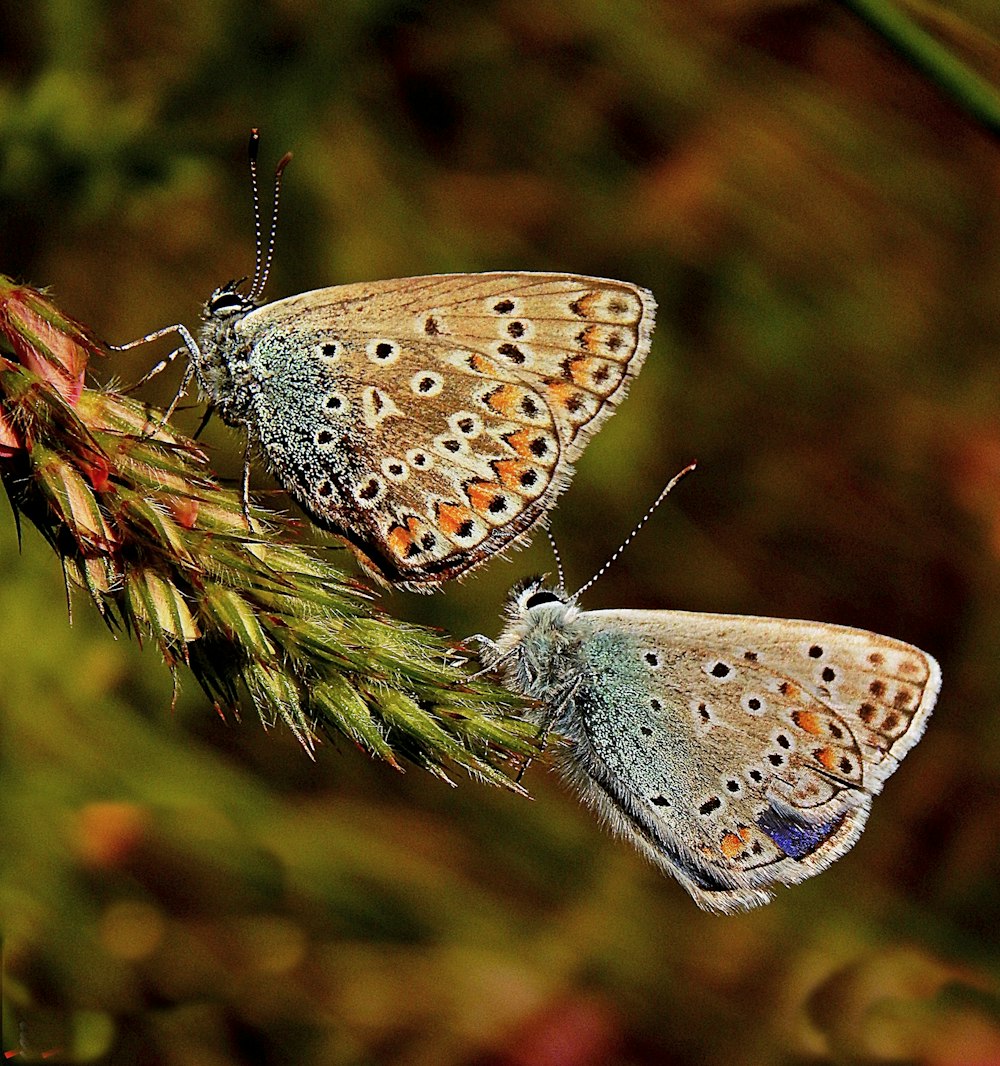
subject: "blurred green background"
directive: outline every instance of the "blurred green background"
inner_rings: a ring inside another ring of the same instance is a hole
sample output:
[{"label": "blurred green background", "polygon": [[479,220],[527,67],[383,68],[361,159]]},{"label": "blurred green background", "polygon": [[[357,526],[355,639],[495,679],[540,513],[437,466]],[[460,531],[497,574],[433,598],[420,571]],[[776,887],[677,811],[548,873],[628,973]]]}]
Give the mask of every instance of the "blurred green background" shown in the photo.
[{"label": "blurred green background", "polygon": [[[23,6],[5,0],[0,17],[0,270],[51,290],[61,307],[117,342],[179,320],[193,325],[210,290],[253,265],[245,134],[261,126],[263,170],[290,148],[271,297],[372,277],[509,268],[560,270],[626,278],[652,288],[661,306],[652,353],[627,402],[590,446],[552,524],[575,588],[602,563],[672,474],[694,457],[701,463],[584,606],[670,607],[813,618],[870,628],[917,643],[942,661],[944,689],[926,736],[888,785],[857,848],[826,873],[746,917],[709,916],[594,821],[541,764],[529,769],[530,802],[461,779],[455,790],[415,770],[402,774],[327,743],[312,763],[288,732],[218,718],[188,676],[172,713],[170,678],[155,653],[112,638],[82,599],[69,625],[59,567],[32,529],[19,547],[12,518],[0,519],[0,918],[3,935],[3,1049],[64,1049],[53,1060],[213,1066],[237,1062],[505,1066],[689,1063],[986,1063],[1000,1061],[1000,490],[1000,155],[993,140],[838,4],[769,0],[492,0],[488,2],[152,0],[121,4],[65,0]],[[432,598],[387,595],[387,610],[455,634],[496,633],[507,588],[522,575],[554,569],[544,540]],[[991,0],[917,8],[929,27],[984,75],[1000,82],[1000,8]],[[94,367],[95,380],[133,382],[159,356],[147,347]],[[239,470],[239,438],[216,424],[205,437],[222,472]],[[180,375],[178,366],[143,393],[165,403]],[[201,413],[193,404],[179,419],[193,431]]]}]

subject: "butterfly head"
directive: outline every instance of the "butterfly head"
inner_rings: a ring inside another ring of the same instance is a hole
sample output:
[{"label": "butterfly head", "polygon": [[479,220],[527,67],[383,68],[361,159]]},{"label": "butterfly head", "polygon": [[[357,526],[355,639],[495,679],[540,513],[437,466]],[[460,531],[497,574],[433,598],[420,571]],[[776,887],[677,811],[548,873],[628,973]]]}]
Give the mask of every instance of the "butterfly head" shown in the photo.
[{"label": "butterfly head", "polygon": [[562,653],[579,638],[577,620],[580,613],[573,598],[560,588],[552,588],[542,576],[520,581],[511,591],[506,608],[507,622],[486,664],[502,673],[505,682],[518,693],[545,702],[552,692],[562,686],[564,666],[572,660]]},{"label": "butterfly head", "polygon": [[549,585],[547,573],[523,578],[512,586],[507,599],[507,612],[516,618],[544,604],[559,603],[568,606],[574,600],[560,587],[553,588]]},{"label": "butterfly head", "polygon": [[215,289],[205,306],[204,313],[206,320],[225,320],[235,317],[242,317],[260,305],[258,300],[240,290],[247,279],[232,280]]},{"label": "butterfly head", "polygon": [[546,574],[525,579],[515,584],[508,597],[506,613],[509,620],[508,631],[517,630],[522,633],[534,628],[558,628],[578,614],[574,597],[569,595],[561,588],[554,588],[547,584]]},{"label": "butterfly head", "polygon": [[200,389],[209,400],[213,408],[228,425],[245,426],[251,409],[251,398],[246,388],[240,384],[240,374],[234,372],[234,362],[241,345],[237,333],[240,321],[258,306],[258,302],[242,290],[246,278],[228,282],[215,290],[204,306],[197,347],[192,353],[192,360]]}]

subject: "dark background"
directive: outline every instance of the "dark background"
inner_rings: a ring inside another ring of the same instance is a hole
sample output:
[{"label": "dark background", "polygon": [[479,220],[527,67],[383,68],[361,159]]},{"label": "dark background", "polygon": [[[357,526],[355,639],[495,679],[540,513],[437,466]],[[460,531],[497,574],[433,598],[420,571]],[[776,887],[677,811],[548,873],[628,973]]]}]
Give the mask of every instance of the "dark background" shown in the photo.
[{"label": "dark background", "polygon": [[[590,446],[552,524],[575,588],[603,562],[672,474],[694,457],[700,463],[584,606],[669,607],[820,619],[878,630],[919,644],[941,660],[945,685],[926,736],[888,785],[857,848],[828,872],[748,916],[711,917],[600,827],[540,764],[527,773],[533,803],[458,778],[459,789],[324,744],[313,763],[286,731],[219,719],[189,676],[172,714],[168,672],[153,652],[111,637],[82,599],[69,625],[59,565],[30,529],[19,552],[12,518],[0,521],[1,920],[4,939],[4,1047],[62,1048],[65,1061],[546,1066],[675,1063],[983,1063],[999,1060],[1000,572],[1000,158],[995,141],[836,3],[511,0],[483,3],[147,1],[125,5],[71,0],[14,7],[0,9],[0,271],[50,289],[63,308],[117,342],[178,320],[193,325],[210,290],[253,265],[245,135],[261,126],[263,171],[290,148],[271,297],[372,277],[509,268],[570,271],[625,278],[652,288],[661,306],[652,353],[627,402]],[[507,588],[522,575],[554,568],[544,540],[432,598],[389,595],[386,609],[455,634],[496,633]],[[1000,76],[995,2],[920,7],[936,34],[987,76]],[[160,355],[147,347],[93,367],[95,381],[135,381]],[[239,470],[240,440],[218,424],[206,436],[219,470]],[[166,403],[180,374],[177,366],[142,395]],[[178,420],[193,430],[201,413],[192,405]]]}]

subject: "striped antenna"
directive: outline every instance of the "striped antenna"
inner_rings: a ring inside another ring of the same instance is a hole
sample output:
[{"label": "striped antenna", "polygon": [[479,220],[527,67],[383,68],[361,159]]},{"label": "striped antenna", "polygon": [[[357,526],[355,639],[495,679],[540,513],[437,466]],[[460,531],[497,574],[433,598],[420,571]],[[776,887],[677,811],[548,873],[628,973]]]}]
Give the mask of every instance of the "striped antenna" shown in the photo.
[{"label": "striped antenna", "polygon": [[248,150],[252,189],[255,236],[255,271],[248,295],[251,300],[255,300],[262,295],[268,279],[273,259],[275,245],[281,184],[283,172],[292,158],[292,153],[288,152],[281,158],[275,170],[271,222],[268,239],[265,248],[263,237],[257,163],[260,139],[259,130],[255,128],[251,130]]},{"label": "striped antenna", "polygon": [[262,231],[257,161],[259,149],[260,136],[258,128],[251,128],[248,149],[248,156],[251,181],[253,214],[255,237],[255,266],[253,278],[250,290],[251,295],[257,290],[263,261]]},{"label": "striped antenna", "polygon": [[696,469],[697,463],[693,461],[670,480],[643,516],[618,548],[600,568],[571,598],[574,602],[599,579],[616,561],[649,520],[663,501],[679,482]]},{"label": "striped antenna", "polygon": [[556,560],[558,577],[558,587],[561,592],[565,592],[566,588],[565,579],[565,574],[561,557],[557,544],[550,530],[546,528],[545,532]]}]

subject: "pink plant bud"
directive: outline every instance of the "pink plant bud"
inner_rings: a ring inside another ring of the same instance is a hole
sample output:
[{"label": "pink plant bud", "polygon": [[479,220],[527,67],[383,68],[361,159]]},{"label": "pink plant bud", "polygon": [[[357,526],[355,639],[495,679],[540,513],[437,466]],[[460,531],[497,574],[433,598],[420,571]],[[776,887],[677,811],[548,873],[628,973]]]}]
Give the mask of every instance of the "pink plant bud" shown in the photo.
[{"label": "pink plant bud", "polygon": [[4,411],[0,408],[0,460],[11,458],[24,446],[20,436],[10,423]]},{"label": "pink plant bud", "polygon": [[[30,370],[53,389],[71,406],[76,406],[82,391],[89,357],[94,354],[103,354],[102,349],[82,325],[62,314],[39,292],[26,286],[17,286],[0,279],[0,333],[12,352],[13,360]],[[9,416],[0,412],[0,457],[9,457],[26,445],[19,430],[12,424]]]},{"label": "pink plant bud", "polygon": [[199,501],[190,497],[168,496],[165,501],[175,521],[185,529],[195,529],[199,510]]}]

